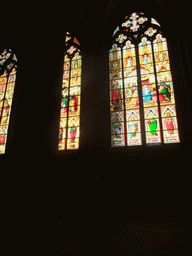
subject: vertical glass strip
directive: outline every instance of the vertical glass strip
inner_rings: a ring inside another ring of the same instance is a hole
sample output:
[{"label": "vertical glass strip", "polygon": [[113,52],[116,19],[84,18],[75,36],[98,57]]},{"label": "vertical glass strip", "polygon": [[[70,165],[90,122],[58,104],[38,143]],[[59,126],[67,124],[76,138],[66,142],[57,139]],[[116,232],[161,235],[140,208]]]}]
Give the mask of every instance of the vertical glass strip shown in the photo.
[{"label": "vertical glass strip", "polygon": [[[0,154],[1,154],[5,153],[5,149],[6,145],[8,130],[11,111],[12,102],[14,91],[16,76],[16,65],[11,71],[8,75],[7,70],[3,71],[5,72],[0,76]],[[11,63],[13,64],[7,66],[8,69],[12,69],[10,68],[13,67],[14,63]],[[11,52],[6,55],[6,58],[9,58],[11,56]],[[14,54],[14,58],[16,61],[16,57]]]},{"label": "vertical glass strip", "polygon": [[68,91],[69,83],[70,65],[70,60],[67,55],[65,55],[64,60],[64,69],[63,73],[62,92],[62,96],[61,103],[60,116],[59,135],[59,139],[58,150],[64,150],[66,147],[66,131],[67,119],[67,115],[69,100]]},{"label": "vertical glass strip", "polygon": [[177,119],[174,94],[172,78],[170,68],[170,64],[169,59],[166,39],[162,37],[161,33],[160,35],[159,33],[153,43],[155,58],[155,66],[157,74],[158,89],[160,106],[161,111],[162,123],[163,131],[164,143],[169,143],[178,142],[180,141],[179,136]]},{"label": "vertical glass strip", "polygon": [[124,107],[123,90],[122,75],[121,52],[121,48],[117,47],[117,45],[113,44],[112,48],[109,52],[109,71],[110,97],[110,101],[111,123],[111,145],[112,147],[117,146],[125,146],[124,115]]},{"label": "vertical glass strip", "polygon": [[155,79],[154,68],[152,53],[152,49],[151,42],[147,40],[146,36],[141,39],[141,43],[139,43],[139,55],[140,69],[141,77],[142,91],[142,95],[144,111],[145,124],[146,138],[146,142],[147,144],[154,143],[160,143],[161,141],[160,129],[159,118],[158,106],[157,93],[156,83]]},{"label": "vertical glass strip", "polygon": [[77,52],[73,58],[71,64],[70,89],[69,87],[69,103],[68,114],[68,118],[67,145],[67,149],[78,149],[79,147],[80,127],[80,107],[81,87],[81,72],[82,58],[80,54],[80,52]]},{"label": "vertical glass strip", "polygon": [[128,40],[123,48],[123,57],[124,79],[125,101],[126,114],[127,128],[127,144],[128,146],[135,145],[140,145],[142,144],[141,139],[141,134],[140,115],[139,106],[138,85],[137,76],[136,59],[135,46]]}]

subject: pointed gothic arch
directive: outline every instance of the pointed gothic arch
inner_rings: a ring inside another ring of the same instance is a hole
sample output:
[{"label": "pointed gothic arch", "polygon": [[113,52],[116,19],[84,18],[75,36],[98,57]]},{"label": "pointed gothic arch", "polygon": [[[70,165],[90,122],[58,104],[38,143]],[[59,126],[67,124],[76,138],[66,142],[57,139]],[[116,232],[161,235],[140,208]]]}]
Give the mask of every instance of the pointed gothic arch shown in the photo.
[{"label": "pointed gothic arch", "polygon": [[109,52],[109,73],[110,95],[111,127],[111,146],[123,146],[144,145],[172,143],[180,143],[176,110],[173,84],[168,51],[167,41],[161,30],[161,25],[153,18],[146,17],[144,13],[134,13],[125,17],[125,21],[117,27],[112,36],[112,46]]}]

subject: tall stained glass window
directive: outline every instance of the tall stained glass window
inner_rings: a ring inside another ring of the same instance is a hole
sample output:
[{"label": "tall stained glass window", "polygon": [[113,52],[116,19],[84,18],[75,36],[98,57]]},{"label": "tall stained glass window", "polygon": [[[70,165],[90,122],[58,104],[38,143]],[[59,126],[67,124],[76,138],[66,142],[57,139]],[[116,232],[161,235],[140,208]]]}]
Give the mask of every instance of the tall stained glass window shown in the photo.
[{"label": "tall stained glass window", "polygon": [[80,45],[77,39],[68,32],[66,34],[65,48],[64,59],[63,73],[62,90],[62,94],[60,114],[59,137],[58,150],[79,149],[80,125],[80,108],[81,86],[81,79],[82,61],[82,57],[80,51]]},{"label": "tall stained glass window", "polygon": [[166,38],[161,31],[161,25],[153,18],[146,17],[144,13],[134,13],[125,17],[125,21],[117,27],[113,34],[112,45],[109,54],[109,74],[110,96],[111,126],[111,146],[129,146],[147,144],[176,143],[180,141],[178,127],[174,93],[169,58],[167,42]]},{"label": "tall stained glass window", "polygon": [[15,55],[12,51],[11,49],[6,49],[1,53],[0,58],[0,154],[6,153],[5,152],[6,144],[10,117],[11,111],[12,101],[13,97],[16,78],[17,60],[16,56]]}]

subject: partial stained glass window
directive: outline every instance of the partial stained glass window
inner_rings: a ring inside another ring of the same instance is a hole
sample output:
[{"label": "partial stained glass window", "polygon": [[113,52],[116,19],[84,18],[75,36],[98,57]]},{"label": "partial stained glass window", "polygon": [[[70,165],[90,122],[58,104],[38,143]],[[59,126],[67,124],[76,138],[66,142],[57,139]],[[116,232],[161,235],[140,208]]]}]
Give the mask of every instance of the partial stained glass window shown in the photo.
[{"label": "partial stained glass window", "polygon": [[166,39],[162,37],[162,35],[161,34],[157,34],[155,40],[153,41],[155,60],[155,66],[157,74],[157,79],[158,89],[160,108],[162,119],[162,120],[164,143],[177,142],[179,141],[179,134],[178,130],[177,117],[175,103],[175,99],[174,95],[173,84],[170,67],[168,52]]},{"label": "partial stained glass window", "polygon": [[162,32],[159,30],[160,24],[153,18],[146,17],[144,13],[134,13],[125,17],[125,21],[121,24],[119,24],[113,35],[112,46],[109,52],[109,68],[110,100],[111,122],[111,146],[129,146],[147,144],[157,144],[179,142],[179,133],[177,119],[174,93],[166,38],[162,36]]},{"label": "partial stained glass window", "polygon": [[72,36],[68,31],[66,37],[66,43],[65,47],[63,73],[62,90],[62,94],[60,116],[59,137],[58,150],[73,149],[79,149],[80,125],[80,110],[81,88],[81,79],[82,61],[82,57],[80,51],[80,44],[76,38]]},{"label": "partial stained glass window", "polygon": [[5,49],[0,56],[0,154],[1,154],[5,153],[7,137],[8,133],[9,123],[11,111],[12,103],[14,92],[16,77],[17,63],[17,59],[15,55],[16,54],[13,54],[11,49],[7,50],[8,49]]}]

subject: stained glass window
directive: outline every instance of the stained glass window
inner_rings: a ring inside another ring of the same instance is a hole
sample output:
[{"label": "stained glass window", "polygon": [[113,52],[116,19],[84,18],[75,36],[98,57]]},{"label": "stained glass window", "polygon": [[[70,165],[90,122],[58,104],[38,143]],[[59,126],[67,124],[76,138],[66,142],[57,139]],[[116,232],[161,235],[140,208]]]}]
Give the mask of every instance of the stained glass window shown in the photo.
[{"label": "stained glass window", "polygon": [[80,125],[80,108],[81,86],[81,79],[82,61],[82,57],[80,51],[80,44],[76,38],[72,36],[68,31],[66,34],[65,48],[64,59],[63,73],[62,90],[62,94],[60,114],[59,137],[58,150],[79,149]]},{"label": "stained glass window", "polygon": [[13,97],[16,78],[17,60],[15,54],[13,54],[11,49],[8,50],[6,49],[1,53],[0,58],[0,154],[6,153],[5,152],[6,144],[10,117],[11,111],[12,101]]},{"label": "stained glass window", "polygon": [[147,144],[157,144],[179,142],[179,135],[176,111],[174,92],[169,59],[167,42],[160,29],[160,24],[153,18],[146,17],[144,13],[134,13],[125,17],[125,21],[117,27],[112,36],[112,45],[109,51],[109,74],[111,123],[111,146],[127,146]]}]

